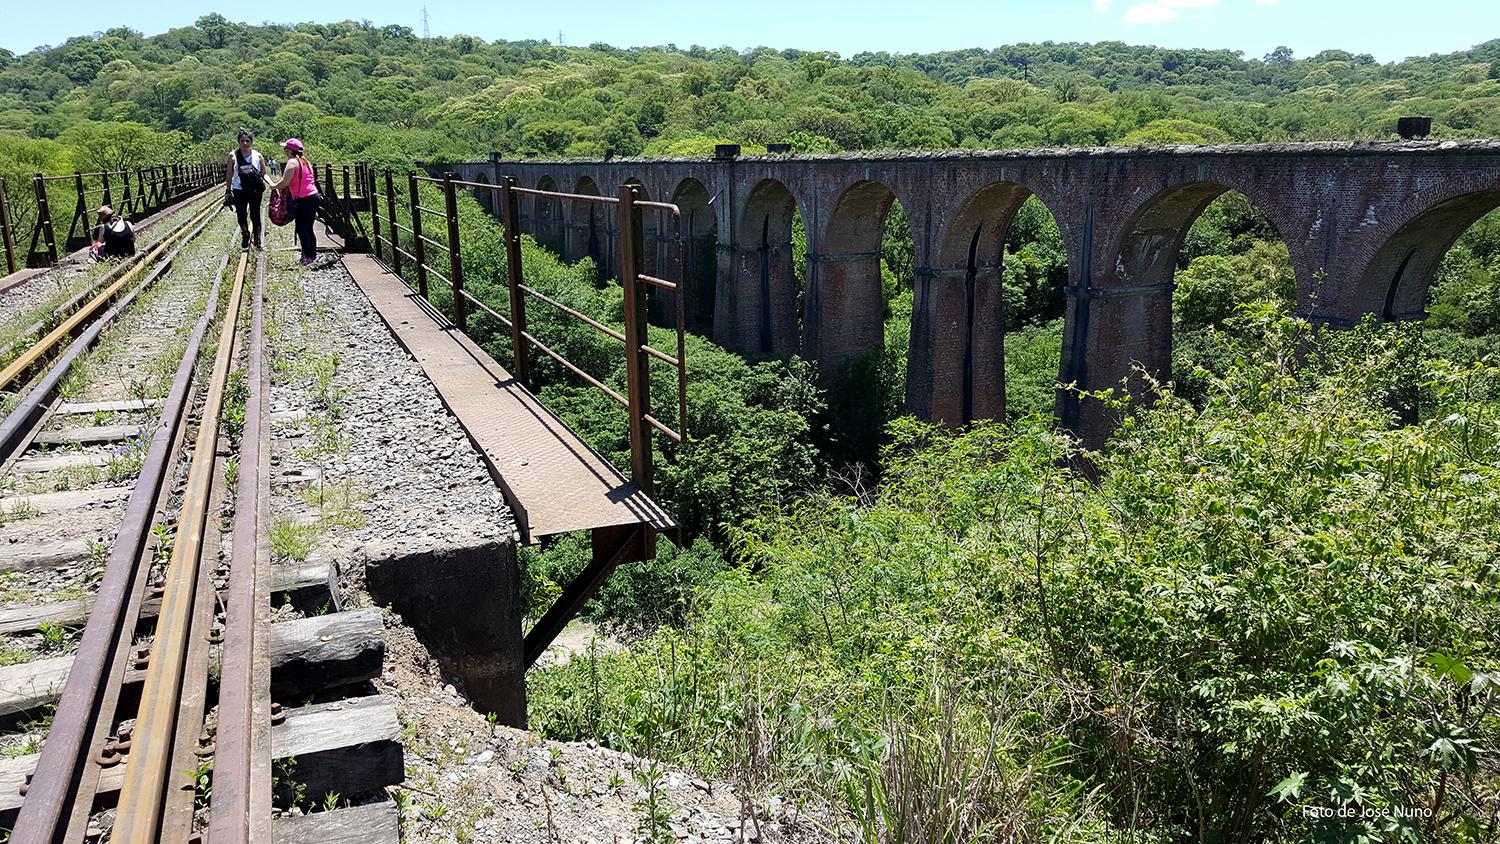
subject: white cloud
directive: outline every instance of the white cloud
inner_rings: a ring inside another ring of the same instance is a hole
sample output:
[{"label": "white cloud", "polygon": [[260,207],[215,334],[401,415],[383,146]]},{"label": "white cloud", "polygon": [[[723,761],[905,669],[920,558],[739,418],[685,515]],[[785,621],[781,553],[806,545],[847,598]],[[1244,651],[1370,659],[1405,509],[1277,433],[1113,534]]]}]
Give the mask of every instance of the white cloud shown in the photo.
[{"label": "white cloud", "polygon": [[1178,17],[1178,12],[1158,2],[1149,2],[1133,6],[1127,9],[1124,16],[1125,22],[1129,24],[1156,24],[1163,23]]},{"label": "white cloud", "polygon": [[[1223,0],[1152,0],[1129,7],[1125,12],[1125,21],[1130,24],[1154,24],[1163,23],[1179,17],[1178,9],[1188,9],[1205,8],[1219,5]],[[1100,11],[1099,4],[1105,3],[1109,0],[1096,0],[1096,11]],[[1276,0],[1257,0],[1257,2],[1276,2]]]},{"label": "white cloud", "polygon": [[1110,12],[1112,0],[1095,0],[1094,5],[1094,13],[1099,14]]}]

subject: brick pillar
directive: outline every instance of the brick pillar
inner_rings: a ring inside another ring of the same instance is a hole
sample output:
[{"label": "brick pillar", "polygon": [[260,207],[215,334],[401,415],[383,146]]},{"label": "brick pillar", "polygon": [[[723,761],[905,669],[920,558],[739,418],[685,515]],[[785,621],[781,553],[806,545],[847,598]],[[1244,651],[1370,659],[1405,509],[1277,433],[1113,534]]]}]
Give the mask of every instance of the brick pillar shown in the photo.
[{"label": "brick pillar", "polygon": [[[1073,286],[1069,288],[1059,382],[1063,384],[1076,383],[1080,389],[1095,390],[1121,386],[1124,379],[1131,394],[1144,395],[1145,381],[1135,370],[1137,366],[1160,380],[1170,379],[1172,346],[1171,283],[1128,287]],[[1075,393],[1059,390],[1056,413],[1061,423],[1091,448],[1101,447],[1119,420],[1118,414],[1094,399],[1080,400]]]},{"label": "brick pillar", "polygon": [[803,354],[817,361],[821,384],[831,386],[844,375],[848,367],[864,355],[880,349],[883,344],[883,297],[880,268],[881,253],[877,251],[848,254],[814,254],[808,256],[804,317]]},{"label": "brick pillar", "polygon": [[924,419],[956,425],[983,419],[1005,418],[1004,309],[1001,266],[991,265],[970,270],[917,268],[907,387],[907,410]]},{"label": "brick pillar", "polygon": [[721,244],[719,259],[719,289],[716,299],[715,342],[741,354],[760,357],[790,357],[799,351],[796,308],[795,279],[792,258],[792,244],[788,236],[784,242],[772,242]]}]

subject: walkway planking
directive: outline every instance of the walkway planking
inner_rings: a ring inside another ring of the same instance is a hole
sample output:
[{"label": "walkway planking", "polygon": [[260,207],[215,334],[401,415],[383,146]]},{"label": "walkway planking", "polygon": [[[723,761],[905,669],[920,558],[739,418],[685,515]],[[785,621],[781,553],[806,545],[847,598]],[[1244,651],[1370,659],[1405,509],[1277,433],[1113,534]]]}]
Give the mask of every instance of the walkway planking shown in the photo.
[{"label": "walkway planking", "polygon": [[526,542],[565,532],[645,524],[662,531],[677,527],[674,518],[587,444],[480,347],[368,255],[345,255],[344,264],[397,339],[422,367],[451,413],[457,418],[503,488]]}]

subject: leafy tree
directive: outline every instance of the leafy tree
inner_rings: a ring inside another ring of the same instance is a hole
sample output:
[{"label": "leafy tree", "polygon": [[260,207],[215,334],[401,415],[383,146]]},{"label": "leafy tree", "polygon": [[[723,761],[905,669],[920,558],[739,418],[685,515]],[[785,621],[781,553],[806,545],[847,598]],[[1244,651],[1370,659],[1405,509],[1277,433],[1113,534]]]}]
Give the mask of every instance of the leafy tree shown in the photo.
[{"label": "leafy tree", "polygon": [[218,13],[212,13],[196,19],[195,26],[204,35],[208,45],[216,50],[225,47],[229,35],[234,26],[222,15]]}]

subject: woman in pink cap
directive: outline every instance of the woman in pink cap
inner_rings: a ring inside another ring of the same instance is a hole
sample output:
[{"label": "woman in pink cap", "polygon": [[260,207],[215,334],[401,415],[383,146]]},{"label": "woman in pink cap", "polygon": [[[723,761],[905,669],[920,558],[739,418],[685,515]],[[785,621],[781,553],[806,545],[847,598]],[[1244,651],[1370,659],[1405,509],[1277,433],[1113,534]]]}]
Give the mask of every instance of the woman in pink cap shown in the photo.
[{"label": "woman in pink cap", "polygon": [[297,239],[301,247],[300,263],[304,266],[311,265],[317,257],[314,227],[320,200],[320,195],[317,188],[315,170],[312,164],[306,160],[302,143],[299,139],[293,138],[282,142],[288,158],[279,181],[273,185],[273,189],[286,191],[289,195]]}]

